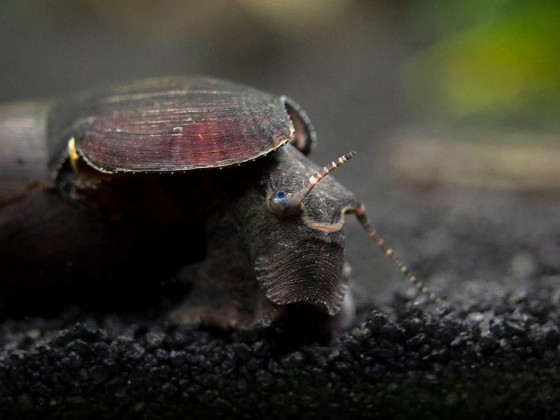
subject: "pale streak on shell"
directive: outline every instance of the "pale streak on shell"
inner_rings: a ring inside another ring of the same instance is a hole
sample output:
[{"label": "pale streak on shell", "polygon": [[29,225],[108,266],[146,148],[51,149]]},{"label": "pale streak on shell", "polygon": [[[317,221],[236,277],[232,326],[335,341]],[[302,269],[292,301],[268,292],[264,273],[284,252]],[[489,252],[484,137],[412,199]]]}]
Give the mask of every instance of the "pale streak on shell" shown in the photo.
[{"label": "pale streak on shell", "polygon": [[173,77],[157,80],[150,79],[66,99],[55,105],[49,117],[48,138],[51,174],[55,176],[61,162],[68,158],[66,147],[69,138],[75,137],[77,153],[88,165],[101,172],[109,173],[126,172],[169,172],[208,168],[217,168],[240,164],[265,155],[294,139],[295,127],[287,111],[284,98],[265,93],[253,88],[221,80],[202,77]]}]

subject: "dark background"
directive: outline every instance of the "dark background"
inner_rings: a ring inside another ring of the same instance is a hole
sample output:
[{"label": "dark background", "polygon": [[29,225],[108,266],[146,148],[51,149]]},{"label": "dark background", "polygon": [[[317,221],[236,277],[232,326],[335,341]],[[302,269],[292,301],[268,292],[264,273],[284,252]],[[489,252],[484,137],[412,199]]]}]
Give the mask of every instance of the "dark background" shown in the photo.
[{"label": "dark background", "polygon": [[395,267],[378,251],[354,220],[348,222],[348,257],[354,269],[354,293],[362,302],[356,327],[328,343],[308,342],[287,326],[226,333],[170,322],[166,317],[105,313],[95,317],[72,309],[55,318],[9,319],[0,323],[0,417],[5,418],[262,418],[478,418],[507,419],[560,418],[558,375],[560,335],[560,32],[560,3],[556,0],[204,0],[0,0],[0,101],[50,97],[139,77],[175,74],[206,74],[253,85],[263,90],[291,96],[306,109],[318,131],[319,143],[312,159],[323,164],[353,149],[359,154],[335,175],[367,205],[371,220],[404,261],[451,306],[423,304]]},{"label": "dark background", "polygon": [[[439,275],[428,267],[420,274],[432,281],[443,276],[456,261],[463,259],[465,250],[479,248],[478,243],[445,243],[446,224],[461,217],[476,226],[478,220],[499,215],[513,224],[524,223],[526,209],[557,204],[558,187],[545,174],[558,172],[560,164],[552,162],[542,178],[538,194],[528,194],[515,186],[505,189],[476,180],[460,187],[441,178],[428,188],[416,184],[413,175],[396,181],[392,170],[394,162],[407,157],[407,147],[391,155],[391,144],[405,131],[407,140],[414,142],[418,132],[429,132],[428,137],[441,136],[452,145],[456,132],[468,141],[502,140],[497,157],[514,162],[507,143],[521,132],[523,146],[538,148],[546,136],[548,146],[558,149],[560,98],[560,7],[556,1],[472,1],[265,0],[209,1],[88,0],[2,1],[0,16],[0,100],[39,99],[141,77],[175,74],[206,74],[252,85],[267,91],[292,97],[306,109],[318,132],[319,142],[312,159],[323,164],[350,150],[357,150],[359,156],[335,174],[339,180],[364,201],[375,224],[402,256],[413,264],[418,247],[428,244],[436,250],[445,248],[449,258],[440,261]],[[380,255],[354,222],[349,225],[348,256],[357,279],[374,278],[362,286],[377,296],[392,280],[398,289],[406,287],[397,271]],[[421,212],[437,215],[431,225],[415,227]],[[528,266],[522,254],[515,254],[507,267]],[[399,230],[407,230],[405,242],[399,240]]]}]

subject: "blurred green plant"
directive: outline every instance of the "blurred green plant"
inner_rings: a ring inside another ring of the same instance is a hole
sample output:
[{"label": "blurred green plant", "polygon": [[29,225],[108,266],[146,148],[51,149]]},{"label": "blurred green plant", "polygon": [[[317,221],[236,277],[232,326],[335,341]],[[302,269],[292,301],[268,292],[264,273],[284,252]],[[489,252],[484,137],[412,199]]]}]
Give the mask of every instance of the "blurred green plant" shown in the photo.
[{"label": "blurred green plant", "polygon": [[428,35],[433,41],[404,63],[402,75],[404,93],[414,106],[424,117],[431,114],[457,121],[474,120],[530,126],[560,126],[560,1],[486,0],[465,1],[454,0],[450,1],[421,1],[410,9],[414,29]]}]

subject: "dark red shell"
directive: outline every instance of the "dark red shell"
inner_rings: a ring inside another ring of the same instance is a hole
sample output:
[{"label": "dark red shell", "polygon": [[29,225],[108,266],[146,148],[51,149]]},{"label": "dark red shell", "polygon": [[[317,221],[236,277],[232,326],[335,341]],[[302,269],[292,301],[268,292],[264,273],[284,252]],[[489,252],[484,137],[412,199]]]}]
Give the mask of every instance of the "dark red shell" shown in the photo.
[{"label": "dark red shell", "polygon": [[228,166],[255,159],[276,149],[294,138],[294,126],[286,108],[286,98],[271,95],[250,87],[221,80],[203,77],[170,77],[143,80],[111,89],[67,99],[54,106],[49,115],[48,138],[51,171],[56,173],[61,163],[68,157],[66,148],[69,140],[74,137],[77,152],[89,165],[100,171],[109,173],[124,172],[161,172],[184,171],[201,168],[215,168]]}]

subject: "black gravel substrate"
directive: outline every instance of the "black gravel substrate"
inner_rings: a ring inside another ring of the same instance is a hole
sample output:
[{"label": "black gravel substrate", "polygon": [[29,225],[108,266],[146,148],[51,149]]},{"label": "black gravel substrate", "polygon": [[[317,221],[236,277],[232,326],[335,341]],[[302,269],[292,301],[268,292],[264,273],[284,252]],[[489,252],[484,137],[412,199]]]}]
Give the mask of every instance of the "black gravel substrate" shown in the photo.
[{"label": "black gravel substrate", "polygon": [[[507,271],[508,261],[515,261],[518,277],[529,276],[512,287],[505,274],[494,281],[484,279],[464,281],[448,293],[451,309],[415,302],[406,295],[395,294],[386,306],[367,304],[361,308],[360,321],[352,330],[333,340],[309,338],[283,327],[226,333],[170,323],[162,316],[116,315],[88,315],[72,310],[55,319],[6,320],[0,326],[0,418],[62,418],[66,419],[181,418],[257,418],[261,419],[292,418],[473,419],[560,418],[560,336],[559,321],[560,294],[557,259],[551,258],[560,246],[560,227],[557,220],[543,218],[541,212],[523,224],[511,223],[509,235],[496,235],[503,213],[475,222],[476,229],[459,228],[463,217],[448,219],[444,225],[429,225],[441,215],[425,216],[415,215],[417,224],[387,226],[428,254],[419,229],[443,229],[458,240],[456,249],[468,255],[469,243],[481,252],[480,262],[491,277]],[[413,255],[413,265],[426,272],[439,272],[431,264],[445,259],[445,255],[433,255]],[[469,271],[449,258],[441,271]],[[503,249],[504,253],[489,254],[490,249]]]}]

